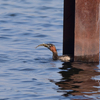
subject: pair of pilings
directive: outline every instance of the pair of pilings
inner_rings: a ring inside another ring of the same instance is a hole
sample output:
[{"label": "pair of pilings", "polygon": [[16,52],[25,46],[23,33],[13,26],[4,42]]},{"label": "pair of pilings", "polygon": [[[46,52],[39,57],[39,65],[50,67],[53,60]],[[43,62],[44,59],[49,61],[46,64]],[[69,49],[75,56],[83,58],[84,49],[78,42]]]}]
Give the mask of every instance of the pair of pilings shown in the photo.
[{"label": "pair of pilings", "polygon": [[91,62],[99,62],[99,16],[99,5],[100,1],[98,0],[64,0],[64,20],[63,37],[63,54],[69,54],[73,56],[74,57],[74,61]]}]

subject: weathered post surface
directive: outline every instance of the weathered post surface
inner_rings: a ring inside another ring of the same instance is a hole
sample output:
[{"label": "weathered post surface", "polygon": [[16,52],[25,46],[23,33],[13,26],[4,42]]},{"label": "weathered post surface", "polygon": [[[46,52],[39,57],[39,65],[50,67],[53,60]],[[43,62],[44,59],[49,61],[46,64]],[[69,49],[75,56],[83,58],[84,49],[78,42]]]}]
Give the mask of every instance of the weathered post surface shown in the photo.
[{"label": "weathered post surface", "polygon": [[90,62],[99,62],[99,0],[75,0],[75,40],[74,55],[75,56],[74,59],[75,61]]},{"label": "weathered post surface", "polygon": [[75,0],[64,0],[64,20],[63,24],[64,22],[63,33],[63,54],[69,54],[73,56],[74,56],[74,29],[75,25],[74,27],[75,23]]}]

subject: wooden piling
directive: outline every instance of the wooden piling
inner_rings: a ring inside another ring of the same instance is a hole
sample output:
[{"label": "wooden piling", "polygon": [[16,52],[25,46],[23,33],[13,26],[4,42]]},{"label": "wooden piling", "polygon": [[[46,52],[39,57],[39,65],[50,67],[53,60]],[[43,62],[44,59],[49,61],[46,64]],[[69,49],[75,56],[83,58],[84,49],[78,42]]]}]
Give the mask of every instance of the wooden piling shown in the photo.
[{"label": "wooden piling", "polygon": [[75,0],[64,0],[64,20],[63,25],[64,23],[63,30],[63,54],[69,54],[74,57],[74,29],[75,25],[74,27],[75,21]]},{"label": "wooden piling", "polygon": [[98,0],[64,0],[64,19],[63,36],[63,54],[69,54],[73,56],[74,57],[74,61],[89,62],[99,62],[99,5],[100,1]]},{"label": "wooden piling", "polygon": [[76,6],[75,11],[75,46],[74,50],[75,56],[74,60],[76,61],[89,62],[99,62],[99,0],[75,0],[75,8]]}]

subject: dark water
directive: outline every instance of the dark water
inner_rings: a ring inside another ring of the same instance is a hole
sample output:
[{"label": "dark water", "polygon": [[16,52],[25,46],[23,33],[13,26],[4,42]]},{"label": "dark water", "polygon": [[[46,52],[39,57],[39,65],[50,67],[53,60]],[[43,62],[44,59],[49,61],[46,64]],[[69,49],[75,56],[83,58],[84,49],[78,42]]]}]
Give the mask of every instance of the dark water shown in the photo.
[{"label": "dark water", "polygon": [[52,54],[48,49],[41,47],[37,49],[34,48],[39,44],[44,43],[52,43],[56,45],[59,54],[61,55],[62,53],[62,44],[63,22],[63,0],[1,0],[0,3],[0,100],[100,100],[100,67],[94,64],[73,63],[69,63],[65,64],[59,61],[53,61],[52,58]]}]

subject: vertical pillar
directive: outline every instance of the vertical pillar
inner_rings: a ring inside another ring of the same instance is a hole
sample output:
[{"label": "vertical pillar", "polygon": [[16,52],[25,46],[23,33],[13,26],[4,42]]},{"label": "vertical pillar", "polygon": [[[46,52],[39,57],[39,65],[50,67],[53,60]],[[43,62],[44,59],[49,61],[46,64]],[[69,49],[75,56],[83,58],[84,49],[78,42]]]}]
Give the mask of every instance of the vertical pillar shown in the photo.
[{"label": "vertical pillar", "polygon": [[75,0],[64,0],[64,20],[63,24],[64,22],[63,33],[63,54],[69,54],[73,56],[74,56],[74,31],[75,17]]},{"label": "vertical pillar", "polygon": [[74,59],[75,61],[90,62],[99,62],[99,0],[75,0],[75,8],[76,6],[75,11],[75,46],[74,51],[75,55]]}]

